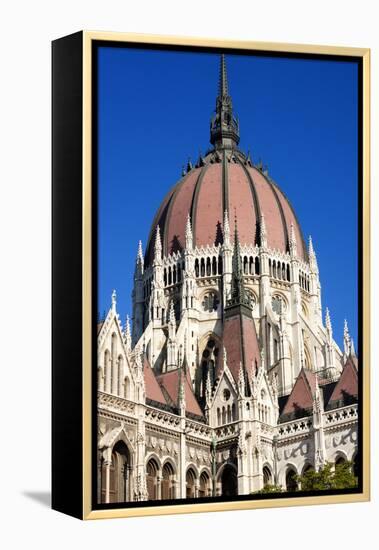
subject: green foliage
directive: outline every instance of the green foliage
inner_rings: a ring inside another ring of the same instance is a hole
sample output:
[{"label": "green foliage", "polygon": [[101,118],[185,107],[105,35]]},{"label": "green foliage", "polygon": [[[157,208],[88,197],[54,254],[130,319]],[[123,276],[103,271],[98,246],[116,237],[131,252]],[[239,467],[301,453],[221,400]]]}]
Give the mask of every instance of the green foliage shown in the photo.
[{"label": "green foliage", "polygon": [[319,491],[333,489],[342,489],[353,488],[357,486],[357,479],[353,473],[353,464],[347,461],[334,467],[334,464],[329,462],[321,469],[319,471],[309,470],[302,476],[297,476],[297,481],[302,491]]},{"label": "green foliage", "polygon": [[254,494],[258,494],[277,493],[281,493],[282,491],[282,487],[278,485],[271,484],[267,484],[260,490],[253,493]]}]

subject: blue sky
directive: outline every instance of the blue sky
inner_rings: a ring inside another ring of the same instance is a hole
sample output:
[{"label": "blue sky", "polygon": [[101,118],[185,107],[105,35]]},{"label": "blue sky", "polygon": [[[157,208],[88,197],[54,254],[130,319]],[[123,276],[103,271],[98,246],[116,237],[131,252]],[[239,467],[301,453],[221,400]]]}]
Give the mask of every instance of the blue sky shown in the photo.
[{"label": "blue sky", "polygon": [[[233,100],[234,111],[240,119],[241,150],[250,150],[255,163],[260,159],[268,166],[270,175],[278,184],[292,203],[306,238],[311,234],[319,262],[323,309],[329,307],[336,341],[341,345],[344,317],[348,320],[350,331],[357,345],[357,212],[358,161],[357,157],[358,89],[358,65],[351,62],[309,60],[233,55],[227,54],[229,90]],[[214,110],[218,82],[219,54],[143,50],[124,48],[100,47],[98,60],[99,188],[99,270],[98,309],[100,313],[109,309],[113,287],[117,290],[118,309],[123,322],[127,313],[132,315],[131,296],[135,260],[139,238],[145,247],[153,216],[166,193],[181,177],[182,166],[191,158],[196,161],[200,149],[204,153],[209,147],[209,121]]]}]

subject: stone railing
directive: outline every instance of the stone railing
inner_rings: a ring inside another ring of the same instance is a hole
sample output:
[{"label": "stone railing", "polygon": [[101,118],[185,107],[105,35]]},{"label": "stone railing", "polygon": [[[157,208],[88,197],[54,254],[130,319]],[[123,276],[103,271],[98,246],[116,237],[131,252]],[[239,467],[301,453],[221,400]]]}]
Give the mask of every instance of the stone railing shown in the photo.
[{"label": "stone railing", "polygon": [[279,440],[285,439],[291,437],[301,434],[306,434],[310,432],[313,426],[313,422],[311,417],[305,418],[280,424],[277,429],[277,432]]},{"label": "stone railing", "polygon": [[232,436],[238,435],[239,430],[238,427],[238,422],[232,422],[234,423],[229,423],[218,427],[214,430],[218,441]]},{"label": "stone railing", "polygon": [[103,392],[98,391],[97,406],[102,408],[131,415],[135,415],[135,403],[124,398]]},{"label": "stone railing", "polygon": [[354,404],[349,406],[324,412],[324,425],[326,428],[337,425],[357,420],[358,416],[358,404]]}]

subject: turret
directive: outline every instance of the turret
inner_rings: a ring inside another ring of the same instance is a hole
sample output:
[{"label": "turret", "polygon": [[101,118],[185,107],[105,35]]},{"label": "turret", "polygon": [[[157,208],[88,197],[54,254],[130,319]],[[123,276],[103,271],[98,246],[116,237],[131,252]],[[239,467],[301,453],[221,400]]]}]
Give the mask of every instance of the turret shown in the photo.
[{"label": "turret", "polygon": [[136,344],[142,334],[144,327],[144,323],[143,319],[144,315],[144,304],[143,281],[144,265],[142,247],[142,242],[139,240],[134,277],[134,287],[132,295],[133,305],[133,333],[132,331],[133,346]]}]

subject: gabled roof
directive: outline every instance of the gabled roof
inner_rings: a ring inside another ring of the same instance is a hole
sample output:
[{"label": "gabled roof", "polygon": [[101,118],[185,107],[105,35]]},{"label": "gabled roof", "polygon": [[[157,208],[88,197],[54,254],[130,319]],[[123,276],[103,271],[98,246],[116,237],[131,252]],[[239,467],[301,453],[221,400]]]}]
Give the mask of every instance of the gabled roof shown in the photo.
[{"label": "gabled roof", "polygon": [[237,384],[238,383],[240,364],[241,362],[248,376],[248,380],[251,380],[252,375],[255,374],[255,365],[260,366],[260,352],[258,339],[253,318],[249,317],[240,310],[235,312],[237,314],[225,318],[223,329],[223,343],[227,357],[227,364]]},{"label": "gabled roof", "polygon": [[281,414],[281,422],[291,418],[298,418],[309,415],[313,408],[313,396],[316,389],[316,374],[307,369],[302,368],[294,385]]},{"label": "gabled roof", "polygon": [[145,356],[144,365],[144,377],[146,393],[146,398],[159,403],[166,405],[167,403],[161,388],[155,375],[153,371],[150,366],[148,359]]},{"label": "gabled roof", "polygon": [[98,336],[100,332],[104,323],[104,321],[99,321],[97,324],[97,334]]},{"label": "gabled roof", "polygon": [[162,374],[157,377],[157,379],[160,385],[167,393],[174,405],[178,408],[179,388],[180,375],[182,377],[184,388],[186,407],[186,412],[203,417],[203,413],[197,401],[188,378],[182,370],[183,369],[176,369]]},{"label": "gabled roof", "polygon": [[358,373],[352,357],[348,357],[339,379],[336,384],[328,402],[327,407],[329,409],[350,404],[357,401],[358,395]]}]

